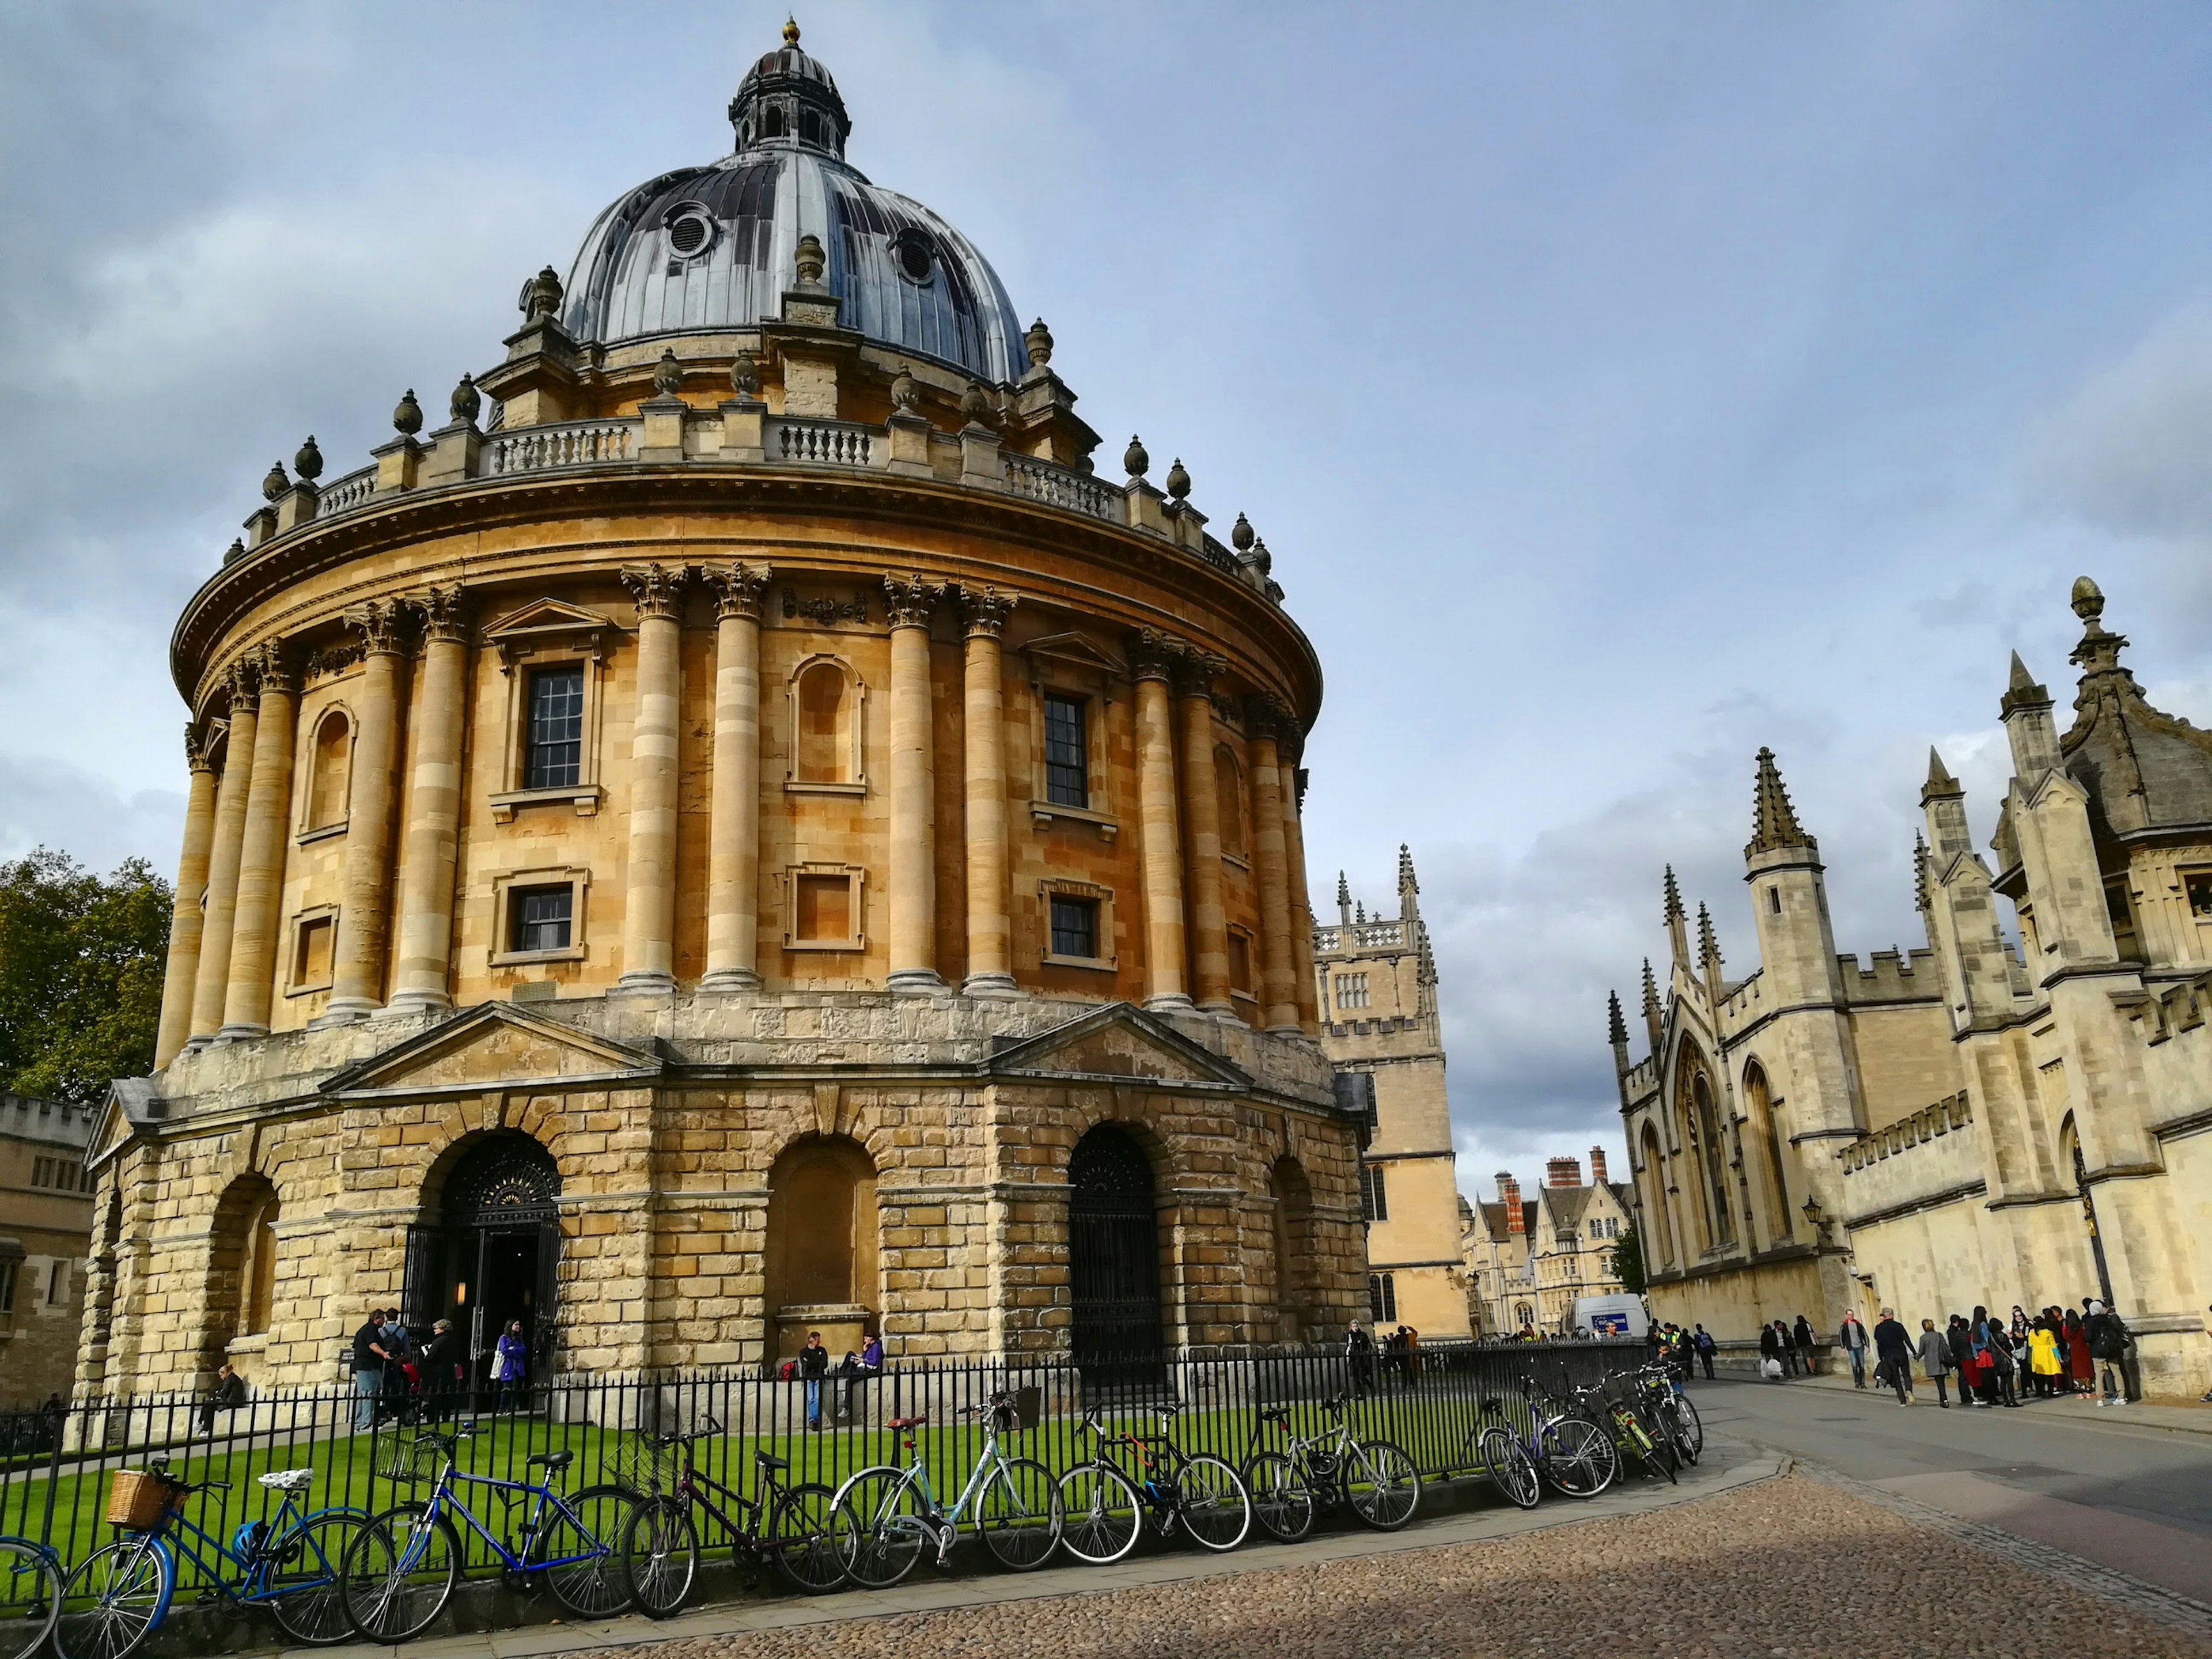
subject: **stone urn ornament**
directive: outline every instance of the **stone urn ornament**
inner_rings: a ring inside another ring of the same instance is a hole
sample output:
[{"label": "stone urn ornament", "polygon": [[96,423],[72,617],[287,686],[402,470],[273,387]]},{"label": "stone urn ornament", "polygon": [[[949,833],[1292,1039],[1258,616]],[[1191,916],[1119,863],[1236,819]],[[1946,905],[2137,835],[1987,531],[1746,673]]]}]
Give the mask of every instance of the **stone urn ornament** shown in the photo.
[{"label": "stone urn ornament", "polygon": [[456,386],[450,400],[449,409],[453,422],[473,426],[482,408],[482,396],[476,387],[472,375],[464,373]]},{"label": "stone urn ornament", "polygon": [[392,424],[395,429],[404,436],[412,438],[422,429],[424,417],[422,410],[412,388],[408,388],[392,414]]},{"label": "stone urn ornament", "polygon": [[1133,434],[1123,456],[1124,469],[1132,478],[1142,477],[1149,468],[1150,458],[1139,438]]},{"label": "stone urn ornament", "polygon": [[734,356],[731,374],[731,384],[735,393],[741,398],[757,398],[759,391],[760,379],[758,362],[752,354],[741,350]]},{"label": "stone urn ornament", "polygon": [[262,492],[265,500],[273,502],[290,489],[290,481],[285,471],[283,462],[279,460],[274,463],[262,482]]},{"label": "stone urn ornament", "polygon": [[312,484],[324,469],[325,460],[313,434],[309,434],[295,456],[294,471],[301,480]]},{"label": "stone urn ornament", "polygon": [[674,398],[681,392],[684,379],[683,371],[672,349],[665,349],[655,368],[653,382],[658,394],[664,398]]}]

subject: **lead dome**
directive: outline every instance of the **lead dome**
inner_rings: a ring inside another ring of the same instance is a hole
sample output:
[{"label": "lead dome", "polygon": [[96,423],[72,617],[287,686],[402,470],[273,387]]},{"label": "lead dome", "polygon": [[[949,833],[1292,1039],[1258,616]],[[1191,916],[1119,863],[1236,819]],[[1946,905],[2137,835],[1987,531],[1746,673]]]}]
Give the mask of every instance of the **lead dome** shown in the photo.
[{"label": "lead dome", "polygon": [[1020,320],[996,271],[967,237],[922,204],[873,183],[843,158],[851,123],[829,69],[798,47],[798,27],[787,24],[784,46],[763,55],[745,74],[728,109],[736,149],[717,162],[668,172],[625,193],[598,216],[570,267],[561,319],[577,341],[608,344],[665,334],[749,329],[777,313],[781,293],[793,285],[798,242],[809,233],[819,239],[828,258],[823,283],[842,303],[842,321],[873,339],[949,363],[994,385],[1015,380],[1024,363]]}]

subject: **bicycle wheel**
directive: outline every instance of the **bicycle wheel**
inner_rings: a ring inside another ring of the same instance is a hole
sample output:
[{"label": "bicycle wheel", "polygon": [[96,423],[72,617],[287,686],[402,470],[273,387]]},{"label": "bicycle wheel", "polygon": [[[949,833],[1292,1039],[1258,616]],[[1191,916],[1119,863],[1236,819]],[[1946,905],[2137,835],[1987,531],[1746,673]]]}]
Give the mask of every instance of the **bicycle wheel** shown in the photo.
[{"label": "bicycle wheel", "polygon": [[1263,1531],[1281,1542],[1296,1542],[1304,1538],[1312,1528],[1317,1507],[1315,1494],[1301,1468],[1279,1453],[1263,1453],[1246,1462],[1242,1476],[1253,1504],[1255,1517]]},{"label": "bicycle wheel", "polygon": [[1249,1534],[1252,1520],[1252,1503],[1243,1480],[1225,1461],[1209,1454],[1195,1454],[1186,1459],[1177,1480],[1177,1510],[1193,1539],[1204,1548],[1224,1553],[1239,1546]]},{"label": "bicycle wheel", "polygon": [[899,1583],[913,1568],[926,1539],[933,1535],[933,1528],[923,1516],[921,1497],[904,1471],[886,1466],[864,1469],[849,1477],[837,1493],[832,1524],[840,1563],[852,1580],[867,1589],[886,1589]]},{"label": "bicycle wheel", "polygon": [[1395,1531],[1411,1519],[1419,1498],[1421,1480],[1411,1457],[1395,1443],[1381,1439],[1357,1443],[1342,1474],[1343,1487],[1361,1522],[1379,1531]]},{"label": "bicycle wheel", "polygon": [[1539,1443],[1542,1457],[1542,1470],[1563,1495],[1579,1499],[1593,1498],[1612,1484],[1619,1471],[1619,1458],[1612,1440],[1600,1425],[1582,1418],[1566,1417],[1547,1425],[1540,1432]]},{"label": "bicycle wheel", "polygon": [[640,1501],[635,1493],[611,1483],[586,1488],[556,1506],[549,1503],[525,1566],[542,1570],[547,1585],[556,1601],[579,1618],[607,1619],[628,1610],[632,1598],[623,1559],[623,1539]]},{"label": "bicycle wheel", "polygon": [[273,1538],[268,1546],[270,1563],[259,1601],[282,1631],[299,1645],[335,1646],[355,1640],[355,1632],[345,1607],[342,1585],[342,1569],[347,1549],[368,1518],[358,1511],[333,1510],[309,1515]]},{"label": "bicycle wheel", "polygon": [[622,1544],[623,1566],[635,1606],[651,1619],[667,1618],[681,1608],[695,1585],[700,1561],[699,1541],[688,1503],[672,1498],[660,1498],[640,1504],[628,1524]]},{"label": "bicycle wheel", "polygon": [[1059,1484],[1063,1520],[1062,1545],[1077,1560],[1091,1565],[1107,1565],[1121,1559],[1134,1547],[1142,1528],[1139,1495],[1120,1471],[1109,1464],[1095,1462],[1076,1466],[1062,1476]]},{"label": "bicycle wheel", "polygon": [[1494,1425],[1482,1431],[1480,1447],[1483,1466],[1490,1480],[1504,1497],[1522,1509],[1533,1510],[1540,1502],[1540,1484],[1533,1459],[1511,1431]]},{"label": "bicycle wheel", "polygon": [[62,1607],[63,1576],[58,1558],[25,1540],[0,1537],[0,1659],[28,1659],[40,1651],[52,1634]]},{"label": "bicycle wheel", "polygon": [[459,1580],[461,1542],[445,1516],[430,1517],[423,1503],[411,1502],[390,1508],[362,1525],[349,1544],[342,1567],[342,1592],[348,1617],[362,1640],[391,1644],[410,1639],[425,1629],[442,1613]]},{"label": "bicycle wheel", "polygon": [[782,1492],[769,1518],[770,1547],[781,1573],[797,1589],[809,1594],[823,1594],[842,1586],[847,1577],[834,1534],[835,1492],[825,1485],[806,1483]]},{"label": "bicycle wheel", "polygon": [[1062,1533],[1063,1519],[1057,1482],[1045,1465],[1029,1459],[1012,1459],[1002,1463],[986,1484],[979,1498],[976,1522],[988,1548],[1000,1565],[1012,1571],[1030,1571],[1043,1565],[1057,1548]]},{"label": "bicycle wheel", "polygon": [[53,1634],[55,1649],[61,1659],[122,1659],[142,1645],[165,1619],[174,1590],[175,1567],[166,1549],[151,1537],[126,1536],[93,1553],[76,1566],[64,1585],[59,1615]]},{"label": "bicycle wheel", "polygon": [[1675,1397],[1674,1405],[1676,1415],[1685,1431],[1685,1449],[1688,1451],[1691,1462],[1695,1462],[1702,1455],[1705,1441],[1701,1419],[1694,1404],[1686,1394]]}]

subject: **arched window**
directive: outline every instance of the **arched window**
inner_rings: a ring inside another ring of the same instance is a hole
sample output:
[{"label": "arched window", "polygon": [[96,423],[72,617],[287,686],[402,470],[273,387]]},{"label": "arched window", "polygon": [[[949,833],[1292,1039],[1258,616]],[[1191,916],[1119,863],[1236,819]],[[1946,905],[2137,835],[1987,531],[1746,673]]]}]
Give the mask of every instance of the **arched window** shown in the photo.
[{"label": "arched window", "polygon": [[272,1190],[248,1220],[246,1238],[246,1259],[243,1273],[243,1309],[239,1328],[241,1336],[264,1334],[270,1328],[276,1266],[277,1243],[276,1227],[280,1213],[280,1202]]},{"label": "arched window", "polygon": [[878,1310],[877,1176],[873,1162],[862,1146],[844,1137],[808,1136],[787,1147],[770,1170],[765,1263],[767,1308],[776,1357],[789,1357],[804,1346],[809,1330],[820,1330],[836,1353],[860,1346],[861,1330]]},{"label": "arched window", "polygon": [[820,117],[815,110],[809,108],[800,112],[800,136],[805,142],[819,144],[822,136]]},{"label": "arched window", "polygon": [[1243,772],[1232,750],[1222,744],[1215,750],[1215,770],[1221,849],[1225,855],[1241,859],[1249,857],[1247,824],[1248,814]]},{"label": "arched window", "polygon": [[1295,1158],[1287,1157],[1279,1159],[1269,1174],[1269,1192],[1273,1199],[1274,1340],[1295,1343],[1309,1334],[1318,1334],[1319,1326],[1312,1310],[1316,1254],[1310,1183],[1302,1166]]},{"label": "arched window", "polygon": [[762,136],[765,138],[776,138],[783,137],[786,131],[786,119],[783,111],[778,106],[769,106],[762,113]]},{"label": "arched window", "polygon": [[790,691],[792,709],[791,782],[797,787],[853,791],[862,782],[859,712],[863,691],[847,664],[837,659],[821,655],[801,663],[793,673]]},{"label": "arched window", "polygon": [[1711,1242],[1716,1247],[1734,1243],[1733,1214],[1728,1185],[1728,1164],[1718,1112],[1709,1081],[1701,1071],[1692,1081],[1692,1100],[1695,1135],[1705,1191]]},{"label": "arched window", "polygon": [[1754,1138],[1763,1150],[1763,1177],[1769,1202],[1771,1243],[1790,1238],[1793,1233],[1792,1212],[1783,1141],[1773,1116],[1770,1085],[1762,1066],[1754,1061],[1747,1069],[1744,1079],[1744,1097]]},{"label": "arched window", "polygon": [[347,820],[351,739],[350,720],[342,709],[332,708],[326,712],[315,728],[312,748],[307,830],[316,830],[343,823]]}]

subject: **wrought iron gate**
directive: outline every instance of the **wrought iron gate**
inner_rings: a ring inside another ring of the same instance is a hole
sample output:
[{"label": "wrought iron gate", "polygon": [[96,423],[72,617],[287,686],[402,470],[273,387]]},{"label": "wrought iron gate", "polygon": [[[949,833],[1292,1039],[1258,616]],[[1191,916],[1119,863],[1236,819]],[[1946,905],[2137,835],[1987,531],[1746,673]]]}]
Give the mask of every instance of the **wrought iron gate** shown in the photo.
[{"label": "wrought iron gate", "polygon": [[1102,1124],[1084,1136],[1070,1155],[1070,1274],[1073,1308],[1073,1348],[1088,1387],[1151,1383],[1163,1376],[1164,1349],[1159,1290],[1158,1224],[1150,1164],[1143,1151],[1125,1131]]}]

